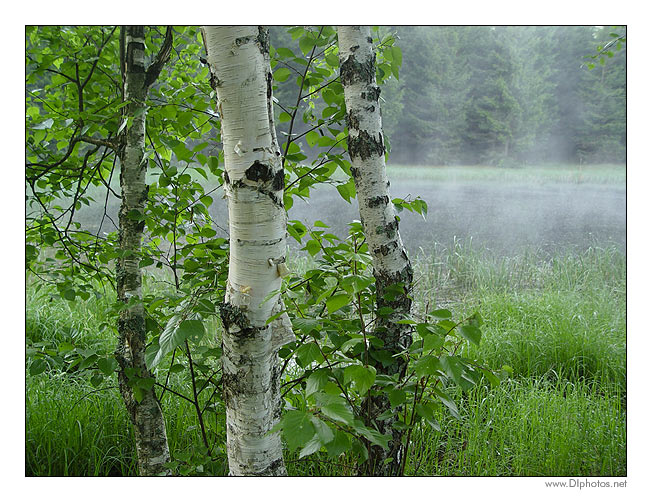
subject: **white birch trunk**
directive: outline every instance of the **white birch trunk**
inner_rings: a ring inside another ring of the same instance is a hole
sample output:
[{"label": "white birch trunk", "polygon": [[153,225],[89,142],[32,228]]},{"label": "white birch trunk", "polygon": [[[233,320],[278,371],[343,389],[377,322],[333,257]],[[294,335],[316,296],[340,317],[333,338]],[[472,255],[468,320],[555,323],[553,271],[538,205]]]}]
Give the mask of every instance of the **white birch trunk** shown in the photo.
[{"label": "white birch trunk", "polygon": [[[126,106],[125,117],[133,117],[133,122],[125,131],[119,153],[121,170],[120,175],[122,202],[119,214],[120,235],[120,249],[128,254],[117,261],[117,291],[119,300],[125,303],[142,298],[141,290],[140,251],[144,221],[133,218],[134,212],[143,215],[148,188],[145,182],[146,164],[144,160],[146,113],[142,112],[148,92],[146,84],[144,30],[143,26],[127,26],[123,35],[124,99],[130,103]],[[143,392],[142,400],[136,400],[127,372],[133,372],[141,378],[152,377],[145,363],[146,332],[144,306],[138,301],[121,312],[118,322],[119,340],[115,355],[120,367],[118,378],[121,393],[134,427],[139,471],[142,476],[170,474],[165,465],[170,459],[164,418],[153,388]]]},{"label": "white birch trunk", "polygon": [[[376,335],[384,341],[384,349],[396,354],[408,347],[411,342],[409,326],[395,323],[410,314],[411,300],[407,294],[403,294],[390,301],[384,297],[387,287],[402,284],[406,293],[411,286],[413,271],[399,233],[398,223],[389,192],[389,183],[386,175],[385,156],[379,100],[380,89],[376,84],[376,71],[375,54],[369,27],[347,26],[338,28],[338,37],[340,64],[340,78],[344,91],[349,136],[348,149],[351,160],[351,170],[355,183],[360,215],[366,238],[372,257],[377,290],[377,308],[391,307],[395,312],[388,316],[379,316],[376,327]],[[398,474],[401,461],[401,434],[392,428],[393,418],[380,423],[381,432],[393,435],[389,452],[384,452],[378,447],[371,447],[368,474]],[[388,374],[404,374],[406,367],[405,360],[395,357],[396,362],[388,368],[379,364],[378,372]],[[374,404],[378,414],[390,409],[388,399],[377,399]],[[385,458],[393,458],[392,462],[385,464]]]},{"label": "white birch trunk", "polygon": [[231,475],[286,475],[280,433],[268,433],[280,418],[281,410],[278,348],[294,338],[284,322],[266,323],[280,305],[279,295],[273,293],[280,289],[286,254],[286,215],[283,204],[284,172],[274,129],[271,100],[272,78],[269,61],[269,39],[267,31],[260,27],[221,27],[207,26],[203,28],[212,83],[217,95],[225,160],[225,191],[229,210],[230,260],[226,297],[222,312],[223,380],[227,430],[227,451]]}]

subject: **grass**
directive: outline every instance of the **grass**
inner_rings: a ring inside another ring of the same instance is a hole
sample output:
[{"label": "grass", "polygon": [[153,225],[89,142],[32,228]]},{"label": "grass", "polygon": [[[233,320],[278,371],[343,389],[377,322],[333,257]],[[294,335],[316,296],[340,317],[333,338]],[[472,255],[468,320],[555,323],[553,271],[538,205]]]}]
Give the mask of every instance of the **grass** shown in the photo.
[{"label": "grass", "polygon": [[621,476],[626,474],[625,454],[626,440],[624,413],[619,395],[601,395],[594,386],[559,378],[553,381],[535,378],[526,380],[515,380],[494,389],[481,388],[473,391],[463,401],[464,422],[441,416],[443,433],[423,428],[415,438],[414,453],[407,475],[471,476]]},{"label": "grass", "polygon": [[[509,364],[514,370],[511,380],[496,388],[480,388],[460,398],[463,422],[441,415],[442,433],[424,428],[415,433],[407,475],[480,476],[537,475],[554,476],[625,475],[626,366],[625,361],[625,258],[618,249],[591,248],[580,253],[543,254],[532,251],[515,257],[495,257],[475,251],[470,245],[458,242],[449,249],[435,247],[433,254],[415,258],[417,312],[443,305],[459,313],[479,311],[485,320],[482,345],[466,349],[483,358],[491,368]],[[81,378],[53,372],[27,377],[27,401],[26,473],[33,475],[135,475],[132,431],[113,379],[107,379],[99,391]],[[27,338],[55,343],[74,338],[77,344],[113,346],[113,334],[101,330],[102,299],[70,304],[30,290],[27,295]],[[167,394],[163,402],[171,451],[177,455],[200,447],[196,416],[190,404]],[[340,475],[349,471],[318,456],[301,459],[288,455],[288,471],[294,475]],[[216,421],[207,425],[213,434],[223,438],[223,425]],[[224,464],[212,472],[226,474]]]},{"label": "grass", "polygon": [[[464,349],[496,369],[507,364],[514,369],[511,379],[495,388],[480,387],[465,395],[457,395],[464,421],[441,414],[442,433],[428,428],[416,429],[406,470],[407,475],[482,476],[621,476],[626,474],[626,383],[625,254],[619,249],[595,245],[585,250],[546,252],[532,248],[507,257],[490,254],[459,240],[448,247],[436,245],[413,259],[415,274],[414,304],[417,315],[441,306],[453,310],[457,315],[479,311],[484,319],[482,344]],[[113,376],[96,388],[79,376],[51,371],[34,376],[26,375],[26,474],[40,476],[136,475],[133,433]],[[66,302],[28,279],[26,295],[26,336],[28,344],[40,343],[51,348],[68,341],[81,348],[114,349],[115,335],[103,317],[111,299]],[[429,182],[574,183],[624,187],[625,169],[620,165],[588,166],[550,165],[510,169],[472,166],[463,168],[389,167],[389,178],[415,178]],[[167,394],[162,401],[170,448],[177,459],[201,448],[196,415],[190,403]],[[290,475],[323,476],[350,474],[344,457],[335,462],[319,455],[299,459],[297,453],[285,456]],[[224,424],[213,414],[207,424],[211,440],[224,441]],[[224,475],[227,471],[222,450],[209,473]],[[292,269],[308,267],[304,256],[291,256]],[[143,284],[146,290],[162,287],[153,276]],[[174,380],[175,389],[185,384]]]},{"label": "grass", "polygon": [[559,378],[575,381],[591,380],[616,384],[623,392],[626,384],[625,361],[626,352],[625,341],[626,324],[625,313],[625,261],[623,253],[614,248],[590,248],[582,252],[542,256],[530,251],[514,257],[483,256],[467,244],[457,243],[449,250],[435,248],[437,252],[416,262],[417,291],[414,295],[422,301],[416,307],[425,309],[426,305],[457,306],[464,310],[478,310],[486,321],[483,341],[479,349],[469,348],[472,353],[482,358],[492,367],[509,364],[520,378],[538,378],[553,373]]},{"label": "grass", "polygon": [[118,394],[113,388],[98,391],[87,382],[61,374],[50,373],[28,378],[26,398],[26,475],[47,476],[81,476],[114,475],[127,476],[136,474],[133,437],[126,411]]}]

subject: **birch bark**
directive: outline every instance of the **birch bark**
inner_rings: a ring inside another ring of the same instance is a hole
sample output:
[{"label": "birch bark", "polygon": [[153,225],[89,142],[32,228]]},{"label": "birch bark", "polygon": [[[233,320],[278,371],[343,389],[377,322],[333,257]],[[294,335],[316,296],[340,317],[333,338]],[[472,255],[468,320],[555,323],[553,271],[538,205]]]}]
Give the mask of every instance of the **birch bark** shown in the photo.
[{"label": "birch bark", "polygon": [[225,194],[228,202],[230,243],[230,262],[226,296],[222,309],[223,381],[227,429],[227,451],[231,475],[286,475],[280,433],[269,433],[281,416],[279,347],[294,338],[286,315],[270,325],[265,324],[273,314],[283,309],[278,296],[286,257],[286,215],[283,203],[284,173],[274,128],[272,109],[272,77],[269,59],[269,38],[267,30],[261,27],[227,26],[205,26],[203,30],[212,83],[217,95],[225,162]]},{"label": "birch bark", "polygon": [[[411,338],[408,325],[396,323],[410,314],[411,300],[407,293],[411,286],[413,274],[411,265],[399,233],[399,226],[389,192],[389,182],[386,175],[385,156],[379,100],[380,89],[376,84],[376,59],[369,26],[338,26],[338,37],[340,64],[340,78],[344,91],[349,136],[348,149],[351,160],[351,170],[356,188],[361,220],[372,258],[377,290],[377,308],[392,307],[393,315],[379,316],[375,328],[377,336],[383,340],[385,349],[395,355],[410,346]],[[379,475],[395,475],[399,473],[402,458],[401,433],[392,428],[393,418],[376,422],[381,432],[392,435],[388,453],[372,444],[368,464],[368,474]],[[396,356],[394,365],[377,367],[379,373],[404,375],[407,362]],[[372,418],[391,408],[388,399],[382,396],[372,399]],[[391,286],[403,285],[403,293],[386,295]],[[386,458],[391,458],[391,462],[385,463]]]},{"label": "birch bark", "polygon": [[[144,27],[140,26],[124,26],[121,37],[124,92],[124,100],[130,102],[125,108],[125,120],[129,117],[132,121],[123,134],[118,154],[121,168],[120,177],[122,201],[119,213],[119,240],[122,257],[117,260],[117,289],[118,299],[127,305],[120,313],[118,324],[119,339],[115,355],[120,367],[118,373],[119,388],[134,427],[139,471],[143,477],[170,473],[164,464],[170,460],[164,417],[152,386],[139,392],[134,391],[134,378],[143,379],[152,377],[145,363],[146,332],[144,307],[141,301],[141,274],[139,266],[141,241],[144,224],[143,216],[148,187],[145,182],[146,164],[144,157],[146,119],[145,104],[152,72],[146,72]],[[162,58],[156,60],[162,63],[168,57],[160,52]],[[169,31],[169,42],[171,46],[171,31]]]}]

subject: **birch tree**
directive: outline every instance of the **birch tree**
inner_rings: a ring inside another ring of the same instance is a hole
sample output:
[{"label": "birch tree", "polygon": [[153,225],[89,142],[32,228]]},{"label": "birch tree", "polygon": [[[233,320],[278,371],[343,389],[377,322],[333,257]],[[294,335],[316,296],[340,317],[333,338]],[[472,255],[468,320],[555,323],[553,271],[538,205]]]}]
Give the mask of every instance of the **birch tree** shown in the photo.
[{"label": "birch tree", "polygon": [[146,126],[146,100],[149,88],[156,79],[163,65],[169,56],[172,42],[172,31],[168,28],[165,40],[153,63],[147,68],[145,62],[145,35],[143,26],[126,26],[121,29],[121,63],[123,76],[125,111],[123,122],[123,130],[118,151],[121,166],[120,179],[122,201],[119,213],[119,245],[121,256],[117,261],[116,280],[118,299],[124,303],[118,322],[119,341],[115,354],[120,368],[118,374],[119,388],[134,428],[139,469],[139,473],[144,476],[165,474],[169,472],[165,464],[170,460],[165,423],[161,408],[154,392],[154,380],[145,362],[146,335],[144,307],[142,301],[140,262],[140,250],[144,224],[144,208],[148,193],[145,177],[147,163],[144,157]]},{"label": "birch tree", "polygon": [[[380,89],[376,84],[376,58],[369,27],[351,26],[338,28],[340,67],[340,78],[344,93],[348,130],[348,149],[351,160],[351,171],[356,189],[360,215],[372,259],[377,291],[376,309],[390,308],[394,313],[387,316],[379,316],[375,328],[376,334],[384,343],[384,348],[394,355],[406,349],[411,344],[410,327],[396,322],[410,315],[411,300],[407,293],[411,285],[413,274],[411,265],[399,233],[398,222],[389,193],[389,183],[386,175],[385,156],[379,100]],[[372,444],[368,464],[368,474],[391,475],[398,474],[402,460],[401,433],[392,428],[394,417],[377,422],[380,432],[392,435],[388,452]],[[379,365],[378,372],[390,375],[406,373],[407,361],[399,357],[394,357],[394,363],[388,366]],[[371,398],[375,410],[372,414],[372,418],[390,409],[390,403],[385,395]]]},{"label": "birch tree", "polygon": [[268,325],[267,320],[282,309],[278,293],[286,266],[286,215],[283,203],[284,173],[274,127],[272,108],[272,77],[269,58],[269,38],[267,30],[261,27],[217,27],[207,26],[203,28],[212,85],[216,92],[225,160],[224,189],[229,212],[230,258],[225,300],[221,310],[223,328],[222,341],[223,388],[226,411],[228,461],[231,475],[286,475],[280,433],[270,431],[281,417],[280,368],[278,362],[278,348],[292,337],[287,315]]}]

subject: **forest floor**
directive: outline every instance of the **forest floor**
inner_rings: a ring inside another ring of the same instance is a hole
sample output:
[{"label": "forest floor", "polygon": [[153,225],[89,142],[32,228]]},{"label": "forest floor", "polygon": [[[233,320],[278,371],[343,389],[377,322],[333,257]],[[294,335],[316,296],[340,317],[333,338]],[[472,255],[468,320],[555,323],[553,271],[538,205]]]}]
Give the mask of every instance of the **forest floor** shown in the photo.
[{"label": "forest floor", "polygon": [[[614,219],[598,219],[587,216],[580,227],[591,236],[570,243],[563,239],[550,245],[527,238],[511,246],[513,253],[502,252],[464,235],[439,240],[412,253],[415,268],[415,312],[438,306],[452,310],[456,316],[479,310],[484,320],[482,344],[467,349],[471,354],[483,358],[490,368],[513,367],[513,375],[498,387],[481,386],[457,399],[462,417],[459,421],[441,413],[441,431],[421,427],[414,436],[406,472],[409,476],[626,476],[626,282],[624,208],[619,199],[594,199],[586,207],[595,206],[595,200],[605,201]],[[26,371],[26,475],[135,475],[134,442],[125,409],[116,388],[115,377],[107,378],[100,387],[75,374],[46,371],[32,376]],[[26,278],[26,335],[29,348],[38,342],[41,348],[73,342],[77,347],[104,347],[108,352],[114,347],[115,333],[106,324],[104,313],[112,300],[106,296],[72,303],[61,299],[47,286],[37,291],[32,278]],[[577,181],[568,165],[540,173],[528,170],[394,168],[388,171],[395,187],[412,179],[425,190],[443,183],[477,183],[480,171],[491,178],[490,182],[513,188],[521,183],[577,189]],[[191,458],[192,452],[201,447],[193,405],[168,395],[162,401],[167,421],[169,444],[175,458]],[[621,166],[586,168],[579,185],[592,193],[607,191],[624,195],[624,168]],[[317,454],[301,459],[290,453],[286,459],[290,475],[317,476],[349,475],[347,469]],[[561,220],[573,220],[581,212],[567,207]],[[216,434],[223,434],[224,423],[214,422],[206,425]],[[306,262],[294,251],[292,260],[297,268]],[[202,472],[217,475],[227,474],[224,467]],[[437,206],[431,201],[428,219],[434,218]],[[534,219],[543,206],[536,206],[529,215]]]}]

